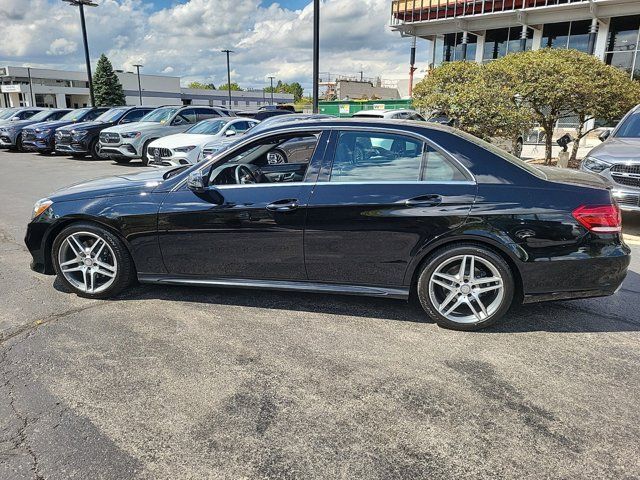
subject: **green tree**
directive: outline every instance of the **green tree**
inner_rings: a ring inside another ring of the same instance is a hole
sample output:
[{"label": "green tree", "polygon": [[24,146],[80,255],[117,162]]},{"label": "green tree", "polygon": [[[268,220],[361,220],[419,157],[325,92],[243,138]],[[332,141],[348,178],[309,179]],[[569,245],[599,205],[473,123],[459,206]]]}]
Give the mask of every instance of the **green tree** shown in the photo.
[{"label": "green tree", "polygon": [[273,88],[269,86],[265,90],[266,93],[283,93],[292,94],[294,97],[293,103],[298,103],[302,98],[304,94],[304,90],[302,86],[298,82],[294,82],[290,84],[283,82],[279,80]]},{"label": "green tree", "polygon": [[[552,156],[553,132],[558,120],[567,117],[574,117],[578,119],[578,127],[575,133],[579,140],[589,132],[584,128],[588,121],[596,118],[613,119],[618,117],[638,101],[638,90],[637,85],[614,67],[607,66],[593,56],[573,50],[555,49],[544,49],[515,53],[494,61],[486,66],[493,81],[494,89],[508,91],[512,95],[518,95],[531,111],[534,119],[545,131],[545,163],[549,164]],[[577,153],[578,143],[576,140],[572,154],[574,160]]]},{"label": "green tree", "polygon": [[199,82],[195,81],[188,83],[188,88],[192,89],[209,90],[214,90],[216,89],[215,85],[211,83],[210,84],[206,84]]},{"label": "green tree", "polygon": [[126,101],[122,85],[119,80],[115,72],[111,63],[106,55],[102,54],[99,59],[93,77],[93,82],[96,106],[102,107],[105,106],[116,106],[125,105]]},{"label": "green tree", "polygon": [[[234,91],[244,91],[236,82],[232,82],[231,85],[231,90]],[[223,91],[228,91],[229,89],[228,84],[223,84],[225,85],[220,85],[218,88],[218,90]]]},{"label": "green tree", "polygon": [[493,87],[491,77],[484,66],[471,62],[448,62],[435,69],[414,88],[414,106],[432,113],[445,116],[455,121],[456,126],[462,130],[488,141],[495,137],[501,137],[514,140],[531,125],[531,112],[519,103],[510,91]]}]

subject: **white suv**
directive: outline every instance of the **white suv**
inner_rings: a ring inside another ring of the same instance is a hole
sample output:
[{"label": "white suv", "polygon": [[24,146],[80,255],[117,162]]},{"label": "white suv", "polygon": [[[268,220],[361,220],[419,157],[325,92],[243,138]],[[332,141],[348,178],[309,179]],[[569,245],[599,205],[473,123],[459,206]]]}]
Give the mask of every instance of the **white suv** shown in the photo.
[{"label": "white suv", "polygon": [[184,132],[200,121],[211,118],[232,116],[233,114],[223,108],[212,107],[176,106],[167,106],[158,108],[146,115],[138,122],[130,123],[107,128],[100,133],[100,153],[119,163],[127,163],[134,159],[141,158],[144,165],[148,165],[150,159],[147,154],[148,146],[152,141],[165,136]]}]

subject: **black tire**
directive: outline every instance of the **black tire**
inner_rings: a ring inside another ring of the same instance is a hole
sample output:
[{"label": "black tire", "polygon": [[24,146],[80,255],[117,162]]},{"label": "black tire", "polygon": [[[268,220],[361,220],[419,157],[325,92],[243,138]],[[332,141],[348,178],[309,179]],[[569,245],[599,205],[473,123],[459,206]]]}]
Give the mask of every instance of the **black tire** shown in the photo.
[{"label": "black tire", "polygon": [[100,139],[96,138],[90,142],[89,149],[89,154],[93,160],[102,160],[105,158],[100,155],[100,149],[99,140]]},{"label": "black tire", "polygon": [[150,160],[148,156],[148,145],[155,139],[151,139],[151,140],[146,141],[143,146],[142,156],[141,159],[144,166],[148,166]]},{"label": "black tire", "polygon": [[126,164],[130,163],[131,159],[132,158],[128,158],[118,157],[117,158],[113,158],[114,161],[119,164]]},{"label": "black tire", "polygon": [[[53,243],[51,254],[52,261],[56,274],[62,283],[69,289],[81,297],[96,299],[110,298],[115,296],[134,283],[136,279],[136,275],[135,266],[128,250],[121,240],[111,232],[95,224],[84,222],[80,222],[71,225],[63,229],[56,237]],[[87,232],[98,236],[104,240],[108,245],[113,253],[117,262],[117,270],[112,284],[106,289],[98,293],[90,293],[79,289],[70,282],[61,271],[59,259],[59,252],[63,244],[70,235],[81,232]]]},{"label": "black tire", "polygon": [[[482,246],[471,244],[455,244],[443,248],[433,253],[425,262],[417,282],[417,295],[423,309],[441,327],[455,330],[468,331],[480,330],[494,324],[508,312],[513,302],[516,289],[513,274],[510,267],[501,256]],[[472,255],[490,263],[499,272],[503,282],[503,297],[497,308],[488,318],[471,323],[454,322],[442,314],[432,300],[429,291],[429,284],[433,274],[438,268],[449,260],[463,255]]]},{"label": "black tire", "polygon": [[86,157],[86,154],[82,153],[73,153],[71,154],[72,158],[77,159],[82,159]]},{"label": "black tire", "polygon": [[21,133],[16,137],[15,150],[18,152],[24,152],[24,149],[22,139],[22,133]]}]

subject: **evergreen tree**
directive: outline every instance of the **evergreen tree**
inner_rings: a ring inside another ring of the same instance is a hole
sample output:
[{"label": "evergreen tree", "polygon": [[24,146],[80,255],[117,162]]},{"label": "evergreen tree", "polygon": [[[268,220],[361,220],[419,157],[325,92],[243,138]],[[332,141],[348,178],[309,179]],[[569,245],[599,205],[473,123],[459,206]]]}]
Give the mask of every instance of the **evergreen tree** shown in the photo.
[{"label": "evergreen tree", "polygon": [[109,60],[103,53],[98,61],[95,72],[93,76],[93,81],[96,106],[115,106],[126,105],[125,97],[122,85],[119,80]]}]

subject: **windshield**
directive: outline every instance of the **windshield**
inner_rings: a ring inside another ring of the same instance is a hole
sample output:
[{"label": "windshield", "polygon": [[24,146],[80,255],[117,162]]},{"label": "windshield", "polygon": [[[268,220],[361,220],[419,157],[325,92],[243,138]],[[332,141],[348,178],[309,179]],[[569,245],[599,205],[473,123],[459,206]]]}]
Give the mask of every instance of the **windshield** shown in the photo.
[{"label": "windshield", "polygon": [[199,123],[189,129],[184,133],[194,134],[198,134],[213,135],[219,133],[220,131],[228,122],[223,121],[219,120],[213,121],[206,120]]},{"label": "windshield", "polygon": [[89,108],[85,108],[83,109],[73,110],[62,117],[61,116],[60,121],[74,121],[74,122],[78,120],[82,117],[90,110],[92,109]]},{"label": "windshield", "polygon": [[29,118],[30,121],[37,121],[46,120],[53,112],[49,110],[43,110],[45,111],[41,111]]},{"label": "windshield", "polygon": [[145,122],[166,123],[175,113],[179,108],[166,107],[162,107],[164,108],[159,108],[149,113],[143,117],[140,121]]},{"label": "windshield", "polygon": [[615,137],[626,138],[635,138],[640,137],[640,112],[632,114],[628,116],[618,128],[614,135]]},{"label": "windshield", "polygon": [[10,109],[5,111],[0,112],[0,119],[7,119],[9,118],[16,113],[16,110],[14,109]]},{"label": "windshield", "polygon": [[113,108],[108,110],[102,114],[98,117],[97,117],[95,121],[100,122],[106,123],[115,122],[119,120],[128,110],[127,108]]}]

